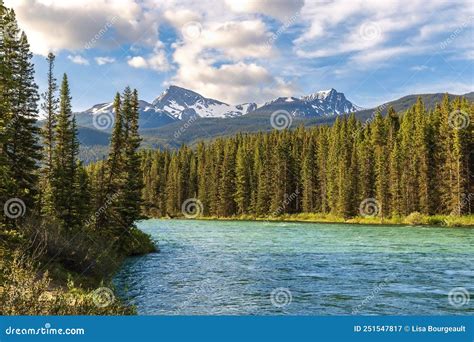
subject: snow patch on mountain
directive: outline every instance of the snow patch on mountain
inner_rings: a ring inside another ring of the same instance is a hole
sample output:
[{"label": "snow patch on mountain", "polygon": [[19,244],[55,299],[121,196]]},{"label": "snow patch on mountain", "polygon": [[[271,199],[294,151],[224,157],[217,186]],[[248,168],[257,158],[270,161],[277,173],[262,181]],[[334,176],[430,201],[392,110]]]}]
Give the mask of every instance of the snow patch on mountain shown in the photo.
[{"label": "snow patch on mountain", "polygon": [[279,110],[285,110],[294,116],[305,117],[313,117],[339,115],[350,113],[361,109],[360,107],[356,106],[346,99],[345,95],[332,88],[332,89],[320,91],[298,98],[294,97],[279,97],[266,103],[258,108],[256,112],[259,113],[270,113]]},{"label": "snow patch on mountain", "polygon": [[[241,116],[251,113],[271,112],[278,110],[285,110],[295,116],[306,117],[330,116],[350,113],[362,109],[348,101],[344,94],[332,89],[320,91],[301,97],[279,97],[260,106],[254,103],[245,103],[234,105],[228,104],[211,98],[207,98],[194,91],[171,85],[151,103],[141,100],[139,102],[140,117],[139,122],[140,128],[155,128],[173,122],[181,120],[187,120],[192,117],[211,118],[229,118]],[[98,115],[104,114],[114,116],[113,102],[98,104],[83,112],[75,114],[80,125],[90,126],[90,122]]]},{"label": "snow patch on mountain", "polygon": [[196,92],[187,89],[172,85],[167,89],[157,98],[152,103],[155,107],[166,111],[172,115],[176,119],[182,120],[183,112],[186,109],[193,109],[197,116],[205,118],[225,118],[238,116],[247,114],[250,111],[255,109],[256,105],[252,103],[237,105],[232,105],[213,99],[204,97]]}]

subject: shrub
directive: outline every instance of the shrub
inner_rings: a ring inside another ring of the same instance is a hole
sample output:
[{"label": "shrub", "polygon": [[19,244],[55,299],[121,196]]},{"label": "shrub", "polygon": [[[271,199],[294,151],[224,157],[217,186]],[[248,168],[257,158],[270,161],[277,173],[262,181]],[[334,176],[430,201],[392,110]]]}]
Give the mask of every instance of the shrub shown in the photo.
[{"label": "shrub", "polygon": [[414,225],[419,225],[424,223],[423,216],[421,213],[417,212],[413,212],[405,218],[404,222],[405,224]]},{"label": "shrub", "polygon": [[32,260],[16,251],[11,262],[4,259],[0,262],[0,278],[2,285],[0,288],[0,315],[120,315],[135,314],[134,308],[124,306],[117,300],[112,300],[105,306],[97,305],[97,299],[94,298],[95,293],[76,288],[71,281],[66,288],[53,286],[47,272],[41,273],[39,269],[35,267]]}]

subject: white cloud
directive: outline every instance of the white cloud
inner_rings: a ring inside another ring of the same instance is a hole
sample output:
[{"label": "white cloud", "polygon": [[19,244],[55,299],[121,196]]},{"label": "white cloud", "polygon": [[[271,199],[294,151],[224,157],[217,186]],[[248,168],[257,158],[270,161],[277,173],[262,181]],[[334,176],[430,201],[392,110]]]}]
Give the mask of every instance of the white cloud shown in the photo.
[{"label": "white cloud", "polygon": [[68,55],[68,57],[67,58],[72,62],[76,64],[83,65],[88,65],[90,64],[88,60],[85,58],[79,55]]},{"label": "white cloud", "polygon": [[130,58],[127,63],[132,67],[137,68],[149,69],[160,72],[166,71],[170,69],[170,66],[167,59],[165,51],[162,48],[160,43],[154,49],[152,53],[146,57],[139,56],[135,56]]},{"label": "white cloud", "polygon": [[113,63],[116,61],[115,58],[109,57],[94,57],[95,60],[98,65],[103,65]]},{"label": "white cloud", "polygon": [[375,63],[387,63],[389,59],[404,54],[410,55],[429,52],[436,53],[439,49],[439,44],[434,44],[434,39],[444,35],[448,36],[458,27],[462,27],[466,32],[467,22],[472,23],[474,8],[469,0],[455,0],[451,1],[439,0],[430,1],[430,12],[426,11],[426,2],[421,0],[404,1],[400,0],[383,1],[373,0],[354,0],[350,2],[339,0],[323,2],[306,1],[301,13],[301,18],[306,27],[294,41],[296,54],[303,58],[317,58],[335,56],[349,56],[348,63],[356,62],[359,67],[373,67]]},{"label": "white cloud", "polygon": [[241,61],[234,63],[228,63],[217,66],[213,64],[213,58],[202,55],[191,47],[182,47],[177,49],[174,55],[174,60],[179,66],[176,75],[172,78],[171,82],[187,88],[194,89],[206,96],[220,99],[229,103],[238,103],[250,101],[261,102],[272,98],[277,94],[283,96],[290,95],[294,87],[292,84],[284,82],[276,78],[264,67],[255,63]]},{"label": "white cloud", "polygon": [[147,68],[148,64],[146,60],[142,57],[140,56],[136,56],[134,57],[133,57],[128,60],[128,64],[132,67],[137,68]]},{"label": "white cloud", "polygon": [[[15,8],[21,26],[27,33],[34,53],[46,55],[49,51],[68,50],[75,63],[86,65],[82,50],[90,48],[104,50],[94,59],[97,64],[102,65],[113,62],[111,57],[100,57],[104,54],[113,55],[109,50],[129,47],[127,64],[134,68],[176,72],[167,81],[196,90],[206,95],[234,103],[246,100],[261,101],[280,95],[291,95],[297,85],[288,78],[293,76],[308,77],[304,67],[325,69],[330,74],[352,73],[370,68],[394,64],[393,59],[438,52],[458,58],[473,59],[472,28],[474,9],[470,0],[431,0],[428,11],[424,0],[351,0],[228,0],[224,1],[206,0],[90,0],[74,1],[52,0],[6,0],[6,5]],[[271,37],[292,18],[296,18],[275,45]],[[174,28],[177,39],[170,43],[165,33]],[[185,37],[182,29],[193,23],[191,37]],[[448,39],[445,49],[440,49],[440,44]]]},{"label": "white cloud", "polygon": [[270,50],[268,44],[271,35],[268,31],[264,23],[260,20],[245,20],[240,22],[235,21],[211,24],[202,31],[201,35],[197,40],[196,44],[201,44],[203,48],[210,48],[221,49],[226,56],[237,60],[243,58],[250,57],[257,58],[270,56]]},{"label": "white cloud", "polygon": [[229,103],[238,103],[246,101],[260,102],[272,98],[277,94],[282,95],[289,94],[294,85],[285,82],[272,75],[270,71],[259,63],[259,59],[272,57],[273,49],[267,42],[271,36],[264,22],[258,19],[253,20],[205,22],[200,27],[199,35],[187,37],[183,36],[182,41],[174,44],[173,62],[177,65],[177,73],[170,81],[181,86],[196,90],[206,96],[220,99]]},{"label": "white cloud", "polygon": [[434,71],[434,68],[430,67],[426,65],[416,65],[414,66],[413,66],[409,69],[411,70],[419,72],[428,70],[433,71]]},{"label": "white cloud", "polygon": [[47,1],[37,0],[7,0],[6,5],[15,9],[20,26],[28,35],[32,51],[37,54],[45,55],[50,51],[57,52],[64,49],[72,51],[80,51],[89,46],[106,48],[117,47],[117,44],[140,42],[153,44],[156,39],[159,21],[159,14],[154,11],[145,11],[138,0],[89,0],[73,1],[51,0]]},{"label": "white cloud", "polygon": [[189,9],[177,9],[173,10],[166,10],[164,13],[164,18],[171,24],[175,27],[179,29],[187,23],[192,22],[200,22],[202,19],[200,14],[196,12]]},{"label": "white cloud", "polygon": [[370,67],[375,65],[374,63],[384,62],[389,63],[390,59],[404,54],[407,55],[415,54],[419,54],[424,53],[422,49],[415,50],[410,46],[396,46],[394,47],[383,47],[362,52],[356,54],[352,57],[350,59],[351,62],[355,62],[363,67]]},{"label": "white cloud", "polygon": [[[283,21],[287,20],[300,11],[304,3],[304,0],[257,0],[225,0],[230,9],[237,13],[260,13],[277,18]],[[314,2],[314,1],[322,3],[323,1],[309,0]]]}]

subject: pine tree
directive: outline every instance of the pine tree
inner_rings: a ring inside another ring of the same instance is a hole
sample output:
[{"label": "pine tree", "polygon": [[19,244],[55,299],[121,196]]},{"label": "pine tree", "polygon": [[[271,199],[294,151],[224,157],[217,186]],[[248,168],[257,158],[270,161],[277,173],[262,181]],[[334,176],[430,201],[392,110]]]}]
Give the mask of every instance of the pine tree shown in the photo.
[{"label": "pine tree", "polygon": [[37,87],[34,81],[34,69],[31,61],[32,57],[26,35],[20,32],[17,25],[14,10],[3,10],[2,22],[8,29],[8,34],[2,35],[0,47],[1,75],[0,84],[2,84],[0,99],[3,130],[1,139],[2,145],[2,155],[0,159],[4,159],[8,169],[2,171],[12,179],[8,183],[8,197],[20,197],[30,210],[34,208],[35,198],[37,191],[37,176],[38,162],[41,156],[39,152],[38,137],[39,130],[36,125],[38,111],[37,104],[38,98]]},{"label": "pine tree", "polygon": [[400,150],[399,146],[398,141],[395,141],[393,148],[390,153],[389,166],[389,182],[390,186],[389,187],[391,203],[390,207],[391,209],[391,213],[393,216],[397,216],[401,214],[402,210],[402,198],[400,182],[400,178],[401,170],[400,166],[401,162]]},{"label": "pine tree", "polygon": [[48,66],[47,83],[48,87],[46,92],[41,95],[44,101],[42,108],[46,117],[42,132],[44,151],[44,165],[45,173],[49,175],[51,172],[53,161],[53,154],[54,132],[56,124],[56,119],[59,101],[56,97],[57,87],[56,79],[54,76],[54,65],[55,57],[53,53],[49,53],[47,58]]},{"label": "pine tree", "polygon": [[64,74],[60,91],[60,98],[59,111],[55,133],[55,139],[53,152],[52,189],[54,201],[54,208],[57,218],[64,229],[69,230],[73,229],[75,223],[74,200],[71,200],[71,192],[74,188],[76,171],[77,141],[75,135],[76,128],[72,116],[71,101],[69,85],[68,79],[66,74]]},{"label": "pine tree", "polygon": [[250,177],[251,175],[250,162],[247,150],[241,142],[237,150],[236,163],[236,168],[235,191],[234,198],[237,205],[238,210],[238,214],[242,215],[248,213],[248,208],[251,202],[251,194]]},{"label": "pine tree", "polygon": [[[254,177],[256,181],[256,186],[255,184],[256,191],[253,197],[254,199],[254,211],[257,216],[265,215],[269,212],[270,190],[270,176],[268,170],[268,168],[264,166],[269,164],[269,160],[267,152],[261,152],[261,147],[259,143],[255,148],[256,154],[254,160]],[[263,147],[264,151],[269,151],[267,150],[268,142],[268,136],[265,136],[265,138],[259,140],[260,143],[263,139]]]},{"label": "pine tree", "polygon": [[[452,115],[460,111],[471,120],[474,104],[457,99],[451,103],[447,97],[434,111],[428,112],[420,99],[404,113],[397,113],[390,107],[385,118],[380,112],[376,113],[372,122],[362,125],[354,115],[338,117],[333,126],[321,126],[313,128],[300,127],[292,131],[239,135],[229,138],[220,138],[210,143],[199,143],[196,149],[183,146],[175,152],[163,151],[154,152],[155,158],[146,154],[142,163],[143,175],[147,188],[142,194],[146,200],[159,193],[159,201],[173,215],[179,214],[181,204],[186,197],[197,196],[204,204],[204,215],[221,216],[253,214],[259,217],[276,216],[287,213],[312,212],[331,213],[344,217],[358,216],[361,202],[366,199],[375,198],[379,205],[378,212],[382,218],[409,214],[416,211],[424,213],[464,214],[473,211],[467,194],[472,193],[474,186],[470,175],[474,162],[471,151],[474,145],[474,136],[471,126],[460,128],[453,127]],[[158,185],[150,179],[157,178],[155,168],[163,169],[158,178],[163,180],[163,185]],[[163,161],[150,167],[150,162],[153,158]]]},{"label": "pine tree", "polygon": [[123,98],[124,104],[123,118],[125,122],[124,166],[125,178],[121,207],[121,218],[126,228],[132,227],[135,221],[140,217],[141,199],[141,190],[143,186],[141,175],[137,171],[140,167],[140,158],[138,151],[141,141],[138,124],[139,114],[138,92],[135,89],[132,94],[131,89],[127,87],[124,92]]},{"label": "pine tree", "polygon": [[170,161],[168,171],[165,190],[166,196],[166,215],[173,217],[177,215],[181,209],[182,203],[178,197],[179,191],[179,171],[178,160],[175,156],[175,154],[173,154]]},{"label": "pine tree", "polygon": [[218,210],[220,216],[233,216],[236,212],[236,204],[234,200],[235,180],[235,143],[232,139],[228,139],[225,145],[224,152],[224,157],[222,161],[222,165],[221,172],[219,179],[219,187],[218,191],[219,195],[219,212]]},{"label": "pine tree", "polygon": [[383,218],[388,215],[389,210],[388,203],[389,203],[388,194],[388,176],[389,172],[387,167],[388,165],[386,144],[388,137],[386,124],[379,110],[378,111],[371,126],[372,128],[372,132],[371,143],[374,149],[375,171],[375,197],[380,207],[378,210],[378,214]]},{"label": "pine tree", "polygon": [[317,177],[316,178],[317,173],[315,157],[315,149],[313,139],[310,137],[308,146],[304,154],[302,167],[301,171],[302,189],[303,193],[302,200],[302,208],[303,212],[313,212],[317,206],[316,201]]},{"label": "pine tree", "polygon": [[207,157],[206,148],[204,143],[200,142],[197,147],[197,190],[198,198],[203,205],[203,215],[209,215],[209,208],[210,208],[208,183],[207,176],[208,176],[207,172],[208,167],[207,162]]},{"label": "pine tree", "polygon": [[48,86],[47,91],[41,95],[44,101],[42,105],[42,109],[46,117],[44,125],[41,131],[43,146],[43,169],[41,175],[42,179],[40,183],[41,191],[40,198],[41,210],[44,215],[54,215],[54,203],[51,183],[53,176],[52,172],[53,168],[53,152],[55,136],[54,136],[56,125],[56,118],[58,110],[58,106],[59,100],[56,98],[57,86],[56,80],[54,76],[54,62],[55,58],[54,54],[50,53],[47,58],[48,66],[47,82]]}]

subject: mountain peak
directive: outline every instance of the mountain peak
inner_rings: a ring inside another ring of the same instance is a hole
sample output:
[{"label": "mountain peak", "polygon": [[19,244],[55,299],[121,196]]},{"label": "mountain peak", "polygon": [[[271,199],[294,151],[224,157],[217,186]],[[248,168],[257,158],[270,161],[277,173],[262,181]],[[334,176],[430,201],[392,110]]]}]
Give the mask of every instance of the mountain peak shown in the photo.
[{"label": "mountain peak", "polygon": [[257,109],[257,112],[272,112],[281,109],[285,110],[296,116],[307,117],[329,116],[345,114],[353,112],[359,109],[359,108],[346,99],[345,95],[333,88],[326,90],[318,91],[306,96],[303,96],[299,98],[291,97],[280,97],[266,103],[261,107]]},{"label": "mountain peak", "polygon": [[193,91],[175,85],[171,85],[161,93],[153,102],[153,104],[165,101],[170,98],[183,97],[187,98],[191,98],[195,101],[196,99],[203,98],[201,95]]},{"label": "mountain peak", "polygon": [[309,95],[300,97],[303,100],[309,101],[320,100],[324,100],[336,94],[342,94],[343,97],[345,95],[342,93],[338,93],[336,89],[332,88],[331,89],[318,91]]},{"label": "mountain peak", "polygon": [[195,116],[212,118],[221,117],[231,117],[243,115],[255,109],[256,105],[251,103],[234,106],[228,104],[211,98],[207,98],[194,91],[174,85],[170,85],[162,94],[153,101],[153,107],[169,112],[174,118],[182,120],[187,117]]}]

